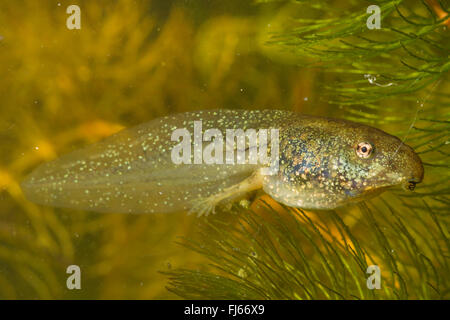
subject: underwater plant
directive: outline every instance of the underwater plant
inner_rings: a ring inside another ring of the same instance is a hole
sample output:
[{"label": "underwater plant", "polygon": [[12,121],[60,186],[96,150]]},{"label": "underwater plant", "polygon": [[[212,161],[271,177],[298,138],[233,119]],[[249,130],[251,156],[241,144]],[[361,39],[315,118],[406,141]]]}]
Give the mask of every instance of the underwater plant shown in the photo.
[{"label": "underwater plant", "polygon": [[[449,272],[450,245],[449,236],[449,180],[450,85],[449,81],[450,53],[448,3],[437,1],[371,1],[381,9],[381,30],[369,30],[365,23],[370,15],[364,10],[367,2],[349,1],[346,8],[324,1],[288,3],[291,21],[272,34],[266,44],[281,50],[301,65],[318,70],[322,100],[337,107],[330,114],[356,121],[392,129],[401,138],[411,144],[425,162],[425,182],[412,195],[395,189],[377,198],[368,200],[359,205],[331,211],[311,211],[281,207],[267,199],[255,202],[249,210],[241,209],[233,219],[207,220],[201,227],[202,241],[195,241],[185,238],[180,244],[209,258],[211,267],[205,270],[193,269],[180,269],[165,273],[170,279],[168,289],[185,298],[201,299],[450,299]],[[368,284],[373,269],[368,266],[376,266],[381,274],[381,284],[378,291]]]},{"label": "underwater plant", "polygon": [[[113,298],[286,299],[449,299],[450,250],[449,233],[449,132],[450,126],[448,1],[276,1],[266,0],[244,1],[134,1],[80,0],[82,29],[69,31],[66,26],[68,0],[42,2],[23,0],[0,2],[0,69],[5,76],[0,80],[0,134],[2,145],[0,152],[0,299],[28,298],[97,299]],[[38,206],[26,200],[19,185],[26,175],[41,163],[144,121],[178,112],[217,108],[254,110],[279,109],[352,120],[385,130],[412,146],[424,162],[425,176],[413,193],[395,189],[360,204],[327,211],[316,211],[287,208],[259,194],[202,219],[182,212],[171,214],[128,215]],[[81,290],[69,290],[66,286],[69,265],[78,265],[82,271]],[[368,5],[379,5],[381,14],[381,29],[367,29]],[[381,290],[367,288],[370,265],[380,268]]]}]

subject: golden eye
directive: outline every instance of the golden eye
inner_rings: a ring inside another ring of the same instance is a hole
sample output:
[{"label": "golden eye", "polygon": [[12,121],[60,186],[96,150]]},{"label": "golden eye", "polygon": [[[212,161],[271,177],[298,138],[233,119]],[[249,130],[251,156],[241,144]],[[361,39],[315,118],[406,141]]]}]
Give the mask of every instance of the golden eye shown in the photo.
[{"label": "golden eye", "polygon": [[373,150],[373,146],[370,143],[366,142],[362,142],[357,145],[356,150],[357,155],[361,158],[368,158],[371,154]]}]

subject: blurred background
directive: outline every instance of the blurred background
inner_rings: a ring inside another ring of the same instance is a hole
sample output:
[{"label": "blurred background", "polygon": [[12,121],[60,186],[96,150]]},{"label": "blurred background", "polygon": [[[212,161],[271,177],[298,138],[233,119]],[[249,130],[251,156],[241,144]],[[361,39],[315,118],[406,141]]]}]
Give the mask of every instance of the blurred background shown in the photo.
[{"label": "blurred background", "polygon": [[[391,193],[371,205],[384,213],[373,218],[360,212],[360,207],[345,208],[330,216],[344,218],[341,225],[349,234],[339,234],[339,229],[330,232],[329,244],[341,243],[355,233],[354,243],[361,241],[362,251],[367,253],[361,261],[392,265],[388,257],[380,252],[385,250],[400,259],[379,297],[397,298],[396,290],[404,292],[402,281],[395,277],[399,273],[411,281],[407,298],[448,297],[449,269],[448,216],[449,212],[448,155],[449,100],[448,55],[435,53],[445,61],[415,71],[406,67],[395,54],[386,49],[371,66],[364,66],[363,56],[339,56],[343,63],[329,52],[316,62],[310,57],[314,49],[325,49],[319,36],[308,39],[309,54],[299,50],[295,31],[309,23],[306,19],[328,19],[330,28],[321,31],[328,35],[335,29],[350,34],[364,30],[367,1],[329,1],[329,7],[345,16],[358,9],[363,18],[354,30],[332,28],[331,11],[319,7],[306,9],[302,1],[193,1],[163,0],[17,1],[0,2],[0,223],[0,299],[122,299],[171,299],[190,296],[185,290],[167,290],[169,273],[182,286],[179,269],[210,272],[211,257],[200,250],[188,250],[178,243],[187,238],[201,243],[209,240],[199,230],[207,222],[185,213],[144,215],[103,214],[39,206],[25,200],[19,185],[24,176],[39,164],[108,136],[122,129],[162,116],[179,112],[214,108],[283,109],[317,115],[352,119],[371,124],[389,132],[412,140],[412,146],[432,151],[421,155],[427,165],[424,185],[417,188],[422,197],[399,198]],[[355,274],[344,279],[350,282],[343,297],[364,297],[361,291],[365,284],[363,263]],[[82,290],[66,289],[66,267],[72,263],[81,267]],[[81,8],[81,30],[70,30],[66,27],[67,7],[74,4]],[[208,217],[209,223],[239,224],[237,216],[225,212]],[[416,15],[434,15],[433,25],[445,26],[434,11],[418,5]],[[291,288],[290,295],[248,296],[255,298],[306,298]],[[321,224],[332,229],[337,220],[320,215]],[[299,219],[301,227],[320,235],[306,220]],[[415,237],[425,231],[436,234],[437,239]],[[263,287],[269,286],[268,279],[250,280]],[[397,83],[388,96],[383,86],[390,83]],[[317,293],[306,297],[340,298],[336,296]],[[382,71],[394,69],[403,74],[386,76]],[[286,263],[280,272],[292,273],[294,268]],[[193,296],[198,298],[229,297],[211,294]],[[386,230],[386,240],[376,234],[375,229]],[[311,259],[312,268],[325,268],[322,264]],[[407,236],[400,239],[396,227],[406,231]],[[330,274],[317,272],[326,284]],[[359,265],[349,256],[342,263]],[[422,73],[440,75],[433,78],[421,77]],[[406,241],[404,246],[390,246],[400,240]],[[354,245],[335,248],[348,252]],[[278,212],[283,210],[271,201],[272,209]],[[413,216],[406,209],[414,206],[417,210]],[[424,43],[416,45],[429,54]],[[389,10],[399,19],[399,14],[390,6]],[[226,279],[228,275],[223,270],[217,273]],[[383,33],[378,39],[389,42]],[[311,41],[318,43],[319,47],[312,48]],[[248,277],[241,272],[236,279]],[[447,28],[437,31],[448,35]],[[380,91],[363,92],[368,88]],[[318,213],[311,213],[313,221]]]}]

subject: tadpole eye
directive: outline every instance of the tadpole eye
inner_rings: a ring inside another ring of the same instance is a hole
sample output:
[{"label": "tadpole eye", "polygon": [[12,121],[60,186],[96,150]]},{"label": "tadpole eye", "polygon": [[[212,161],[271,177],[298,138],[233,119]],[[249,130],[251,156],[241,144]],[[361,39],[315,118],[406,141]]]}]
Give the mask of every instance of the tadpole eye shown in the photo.
[{"label": "tadpole eye", "polygon": [[373,146],[370,143],[366,142],[362,142],[357,145],[356,150],[357,155],[361,158],[368,158],[371,154],[373,150]]}]

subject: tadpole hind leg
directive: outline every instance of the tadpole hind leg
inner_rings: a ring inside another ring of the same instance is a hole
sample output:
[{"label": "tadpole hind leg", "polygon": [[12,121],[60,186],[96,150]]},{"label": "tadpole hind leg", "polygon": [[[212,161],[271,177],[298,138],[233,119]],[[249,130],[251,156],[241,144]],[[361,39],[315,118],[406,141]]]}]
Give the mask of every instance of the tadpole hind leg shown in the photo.
[{"label": "tadpole hind leg", "polygon": [[262,188],[262,177],[258,170],[250,176],[241,182],[230,187],[226,188],[219,192],[211,196],[204,198],[200,198],[193,201],[189,214],[193,213],[197,213],[198,218],[203,215],[208,216],[211,212],[215,214],[215,209],[218,204],[222,201],[226,199],[233,198],[241,194],[260,189]]}]

